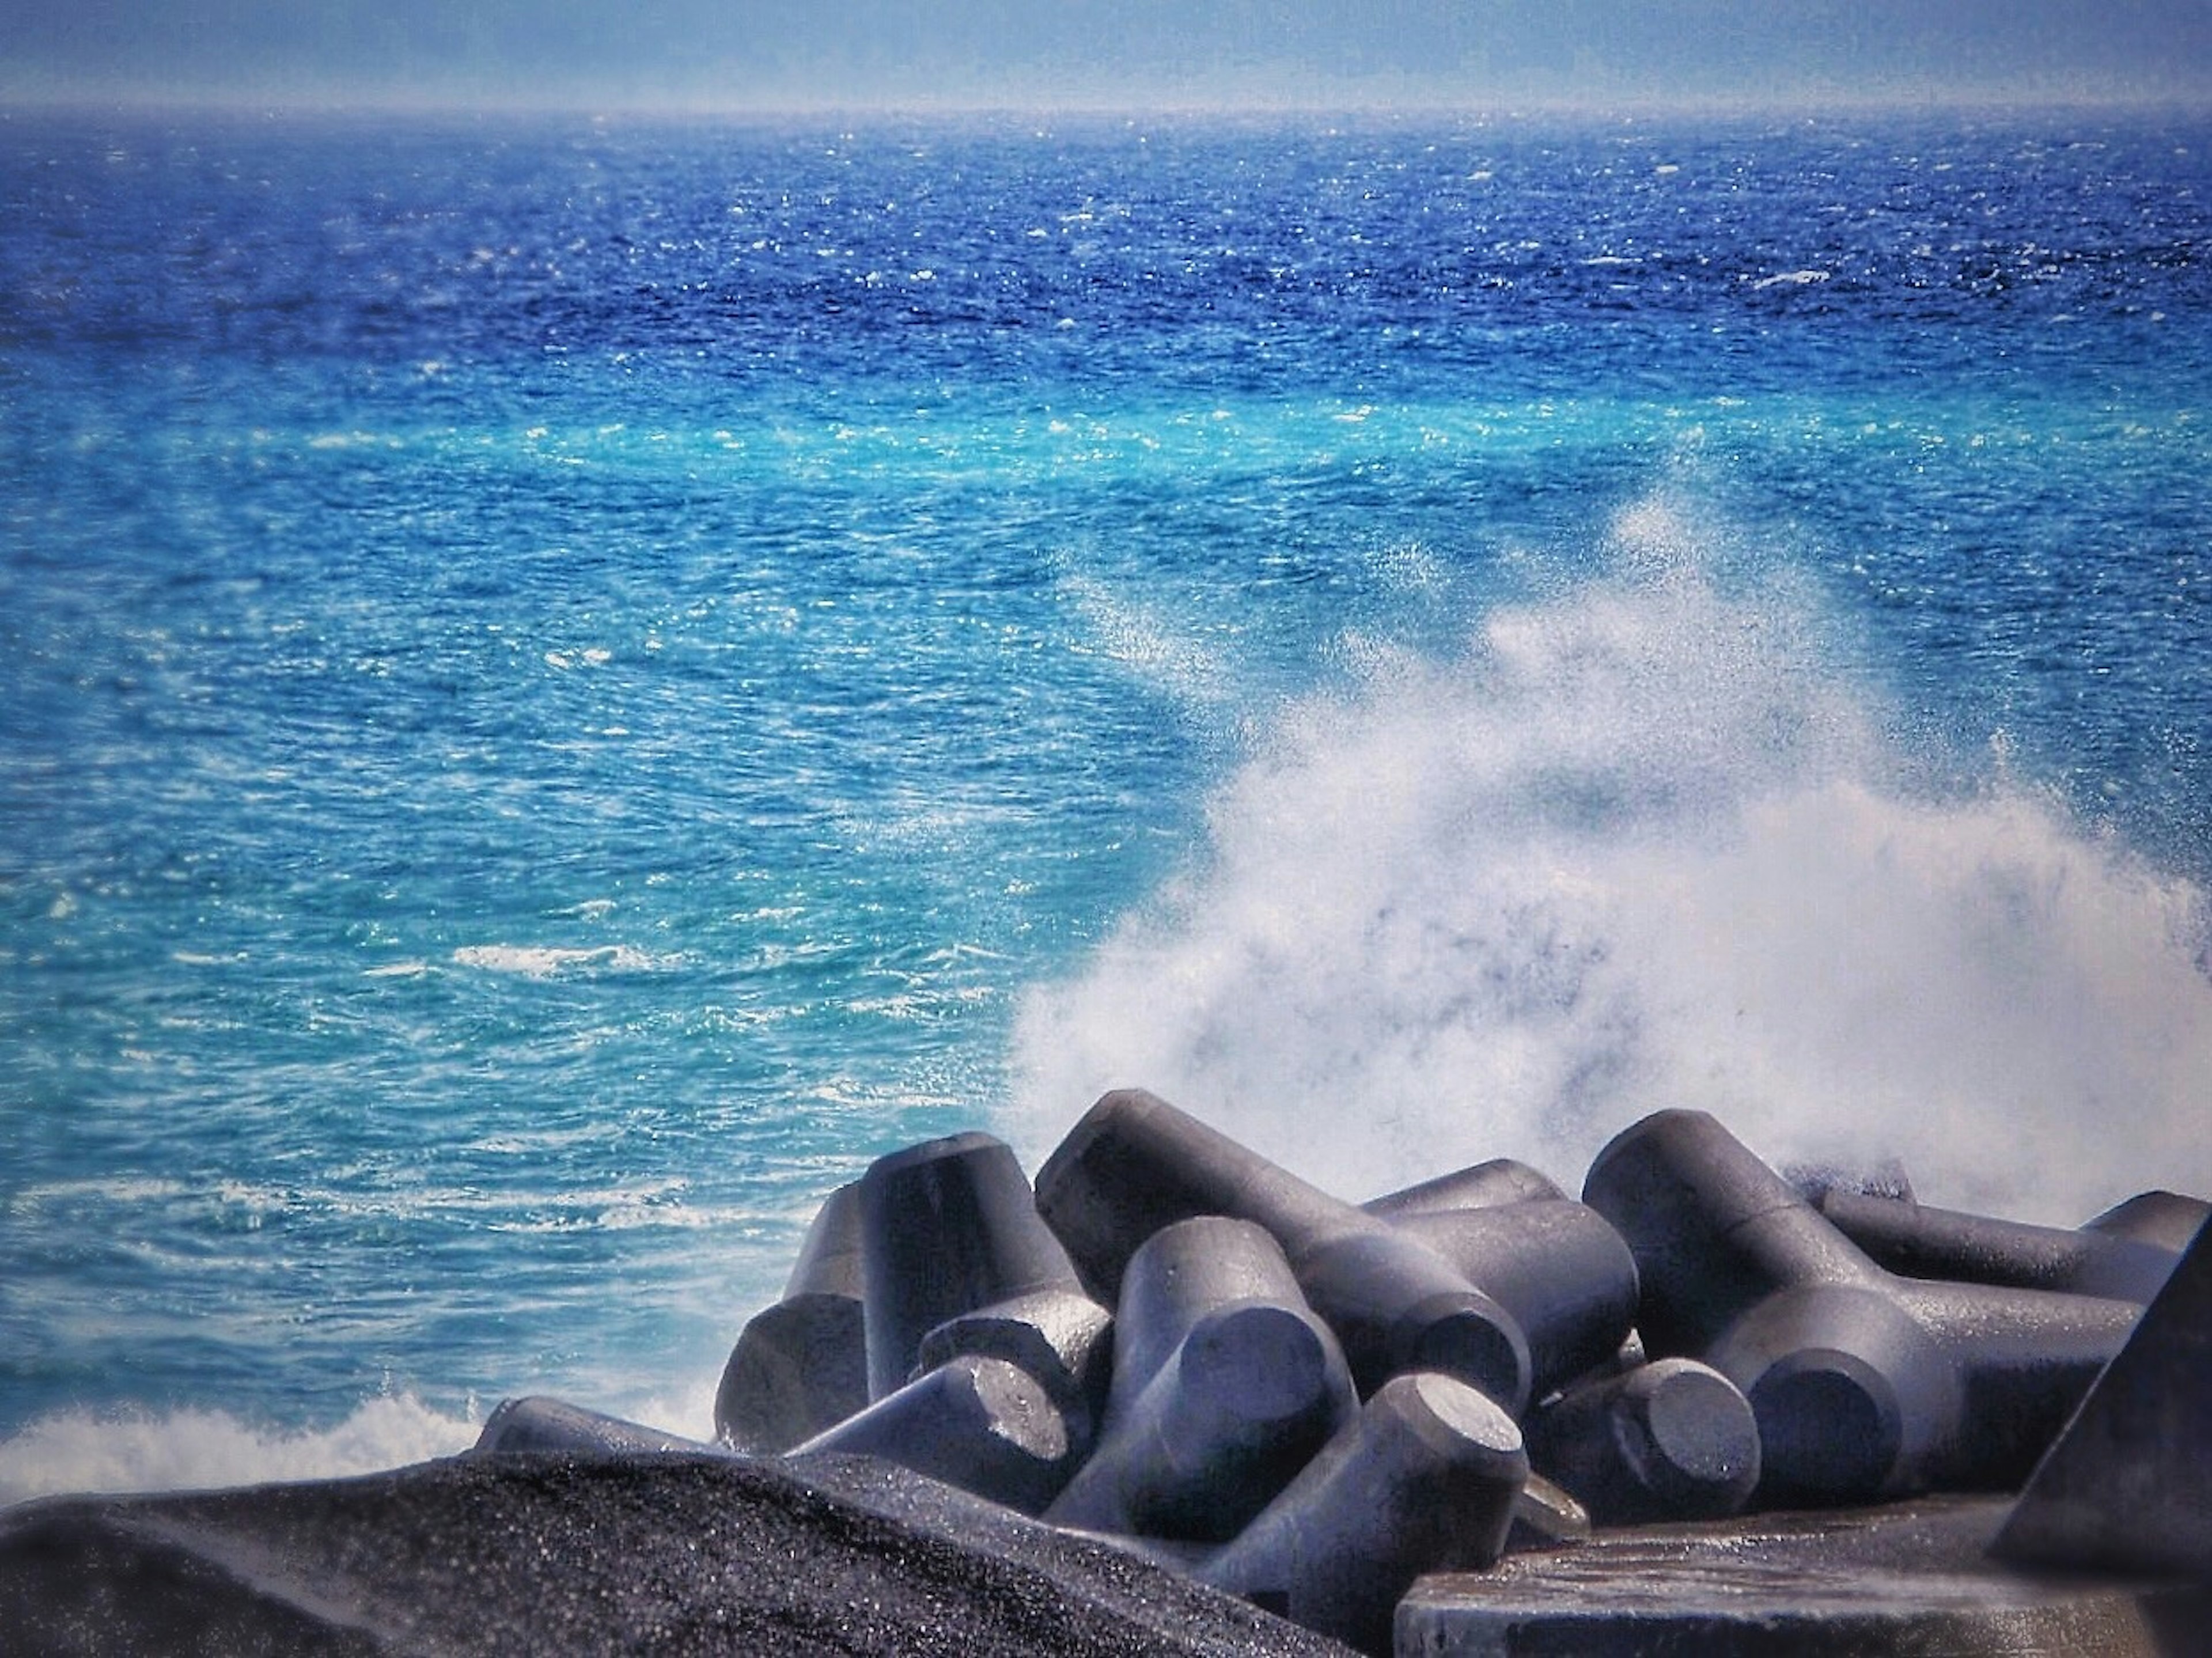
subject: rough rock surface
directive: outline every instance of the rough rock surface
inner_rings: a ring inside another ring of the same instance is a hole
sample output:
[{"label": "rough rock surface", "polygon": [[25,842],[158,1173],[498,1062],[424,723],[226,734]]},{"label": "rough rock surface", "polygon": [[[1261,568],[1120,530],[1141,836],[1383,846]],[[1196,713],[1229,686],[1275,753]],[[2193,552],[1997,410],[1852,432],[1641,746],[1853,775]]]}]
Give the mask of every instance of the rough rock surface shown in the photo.
[{"label": "rough rock surface", "polygon": [[455,1458],[368,1477],[200,1493],[55,1498],[0,1514],[0,1647],[18,1654],[702,1654],[1104,1658],[1345,1658],[1346,1649],[1101,1541],[1066,1535],[886,1465],[839,1460],[794,1468],[741,1459],[684,1455],[612,1459],[532,1454]]}]

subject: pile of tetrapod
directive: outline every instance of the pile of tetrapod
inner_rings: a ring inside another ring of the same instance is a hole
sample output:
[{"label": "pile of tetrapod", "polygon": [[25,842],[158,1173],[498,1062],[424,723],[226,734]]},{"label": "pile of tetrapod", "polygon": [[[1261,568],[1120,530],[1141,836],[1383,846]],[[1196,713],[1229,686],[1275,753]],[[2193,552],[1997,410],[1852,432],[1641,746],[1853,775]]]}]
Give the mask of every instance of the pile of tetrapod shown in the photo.
[{"label": "pile of tetrapod", "polygon": [[[2130,1328],[2207,1211],[2198,1200],[2150,1193],[2072,1233],[1952,1213],[1838,1186],[1808,1191],[1784,1178],[1704,1113],[1665,1111],[1627,1128],[1595,1161],[1578,1203],[1533,1168],[1500,1158],[1358,1206],[1328,1195],[1147,1092],[1102,1097],[1042,1165],[1033,1187],[1006,1144],[967,1133],[889,1154],[823,1203],[781,1298],[744,1326],[715,1401],[716,1444],[744,1455],[881,1457],[1062,1527],[1111,1536],[1292,1619],[1373,1652],[1389,1652],[1395,1603],[1423,1573],[1488,1567],[1517,1540],[1558,1545],[1595,1526],[1875,1501],[1926,1491],[2015,1489]],[[687,1442],[539,1398],[502,1405],[480,1442],[489,1448],[684,1448]]]}]

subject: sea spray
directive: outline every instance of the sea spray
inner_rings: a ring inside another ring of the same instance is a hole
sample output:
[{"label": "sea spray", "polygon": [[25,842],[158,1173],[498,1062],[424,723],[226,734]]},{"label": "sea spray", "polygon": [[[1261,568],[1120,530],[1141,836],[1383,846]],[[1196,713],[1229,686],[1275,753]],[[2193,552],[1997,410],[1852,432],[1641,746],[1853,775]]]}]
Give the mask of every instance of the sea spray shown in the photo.
[{"label": "sea spray", "polygon": [[366,1473],[459,1452],[471,1445],[481,1425],[465,1417],[447,1415],[409,1395],[380,1395],[367,1400],[341,1422],[324,1430],[258,1428],[222,1411],[196,1409],[163,1414],[69,1410],[43,1417],[0,1442],[0,1507],[38,1497],[67,1492],[190,1489]]},{"label": "sea spray", "polygon": [[[73,1492],[198,1489],[344,1477],[381,1471],[465,1451],[476,1443],[495,1398],[441,1408],[410,1393],[385,1392],[366,1398],[340,1420],[322,1427],[255,1423],[220,1409],[185,1408],[173,1411],[65,1409],[40,1416],[0,1441],[0,1509],[39,1497]],[[713,1433],[712,1400],[721,1356],[712,1354],[717,1368],[683,1376],[608,1375],[589,1396],[610,1413],[683,1436],[707,1438]],[[526,1393],[531,1378],[517,1376],[512,1391]]]},{"label": "sea spray", "polygon": [[1104,1088],[1148,1085],[1328,1188],[1358,1199],[1454,1163],[1511,1154],[1574,1182],[1603,1140],[1638,1115],[1671,1104],[1718,1111],[1774,1160],[1905,1161],[1924,1196],[2069,1224],[2142,1187],[2212,1187],[2212,1153],[2196,1130],[2212,1054],[2205,894],[2079,825],[2053,799],[2001,770],[1962,777],[1887,735],[1879,695],[1841,665],[1820,606],[1800,583],[1716,556],[1686,510],[1661,495],[1617,517],[1601,573],[1543,599],[1492,609],[1454,659],[1368,653],[1354,688],[1293,705],[1211,801],[1206,857],[1122,923],[1072,979],[1030,992],[1016,1029],[1013,1087],[1026,1146],[1040,1147]]}]

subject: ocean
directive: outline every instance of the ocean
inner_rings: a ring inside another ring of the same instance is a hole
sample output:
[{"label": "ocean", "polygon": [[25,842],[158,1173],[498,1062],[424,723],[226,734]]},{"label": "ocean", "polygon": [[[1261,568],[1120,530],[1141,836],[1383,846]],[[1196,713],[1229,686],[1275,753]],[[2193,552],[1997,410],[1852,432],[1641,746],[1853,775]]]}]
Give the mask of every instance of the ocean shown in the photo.
[{"label": "ocean", "polygon": [[1778,117],[943,118],[734,121],[5,113],[0,129],[0,1497],[360,1471],[462,1448],[500,1398],[540,1392],[704,1436],[714,1380],[744,1319],[775,1297],[814,1206],[887,1150],[982,1127],[1036,1164],[1103,1089],[1145,1084],[1348,1199],[1504,1154],[1574,1186],[1607,1137],[1662,1105],[1703,1106],[1775,1163],[1904,1167],[1923,1199],[2070,1225],[2138,1189],[2212,1187],[2212,123],[2203,112],[1918,111]]}]

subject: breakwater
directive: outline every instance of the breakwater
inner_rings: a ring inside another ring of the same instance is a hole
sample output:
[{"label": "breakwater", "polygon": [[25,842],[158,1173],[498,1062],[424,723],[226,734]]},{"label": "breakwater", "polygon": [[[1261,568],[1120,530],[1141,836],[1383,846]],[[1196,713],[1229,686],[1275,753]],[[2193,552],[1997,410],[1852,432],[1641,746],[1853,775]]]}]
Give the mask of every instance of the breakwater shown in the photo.
[{"label": "breakwater", "polygon": [[[878,1455],[1059,1526],[1106,1534],[1298,1623],[1373,1652],[1390,1649],[1400,1604],[1426,1574],[1489,1569],[1516,1546],[1566,1546],[1606,1528],[1796,1510],[1834,1513],[1941,1494],[2018,1491],[2130,1334],[2207,1211],[2199,1199],[2149,1193],[2073,1232],[1920,1209],[1894,1178],[1784,1177],[1710,1114],[1665,1110],[1626,1129],[1594,1161],[1577,1202],[1541,1171],[1500,1158],[1358,1205],[1316,1187],[1149,1092],[1123,1090],[1099,1100],[1028,1181],[1007,1146],[980,1133],[921,1144],[882,1159],[823,1204],[782,1299],[745,1326],[715,1406],[718,1442],[754,1455]],[[1954,1241],[1934,1276],[1881,1239],[1915,1223]]]},{"label": "breakwater", "polygon": [[538,1394],[508,1398],[466,1455],[362,1479],[147,1497],[51,1498],[0,1516],[0,1617],[25,1651],[702,1652],[1162,1655],[1161,1658],[1658,1653],[2013,1655],[2070,1649],[2148,1658],[2201,1651],[2212,1629],[2212,1533],[2197,1496],[2212,1458],[2212,1416],[2197,1386],[2212,1341],[2212,1266],[2199,1199],[2146,1192],[2072,1231],[1919,1207],[1896,1168],[1871,1181],[1776,1171],[1710,1114],[1663,1110],[1623,1130],[1592,1163],[1577,1200],[1541,1170],[1500,1158],[1357,1204],[1316,1187],[1148,1092],[1102,1097],[1030,1178],[1003,1141],[974,1132],[921,1142],[882,1157],[823,1203],[781,1298],[745,1323],[731,1353],[708,1440]]}]

